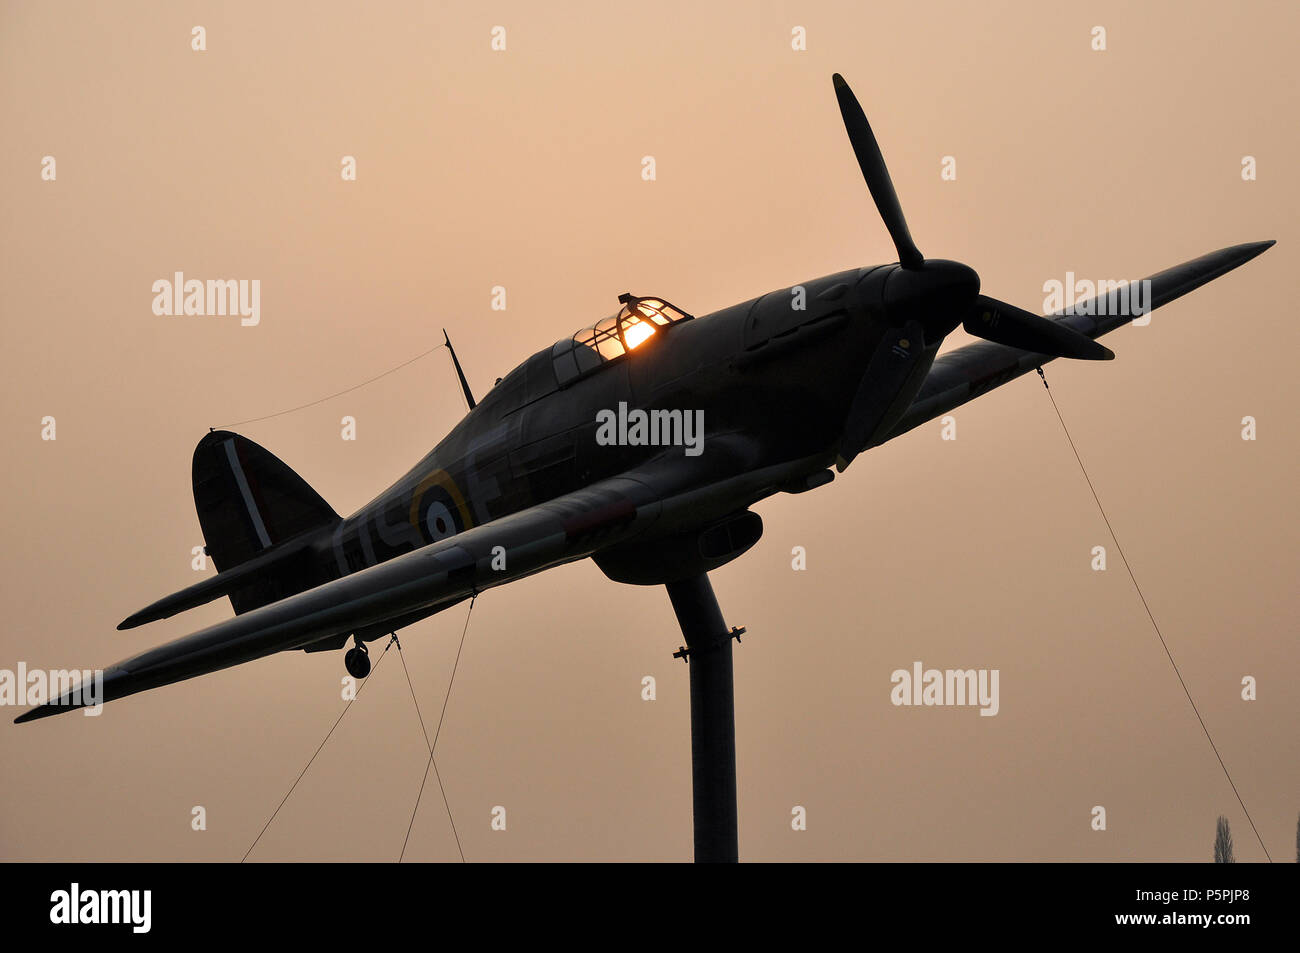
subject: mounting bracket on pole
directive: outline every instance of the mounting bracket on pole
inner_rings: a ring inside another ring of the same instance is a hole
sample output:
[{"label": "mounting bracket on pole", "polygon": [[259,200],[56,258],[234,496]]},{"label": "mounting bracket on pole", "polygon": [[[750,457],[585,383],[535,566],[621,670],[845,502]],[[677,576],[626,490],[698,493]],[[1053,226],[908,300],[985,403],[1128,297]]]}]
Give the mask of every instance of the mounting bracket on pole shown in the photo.
[{"label": "mounting bracket on pole", "polygon": [[692,794],[694,829],[695,862],[736,862],[738,858],[738,837],[732,642],[745,631],[743,627],[727,628],[707,574],[702,574],[666,584],[667,592],[686,644],[676,655],[688,661],[691,726]]},{"label": "mounting bracket on pole", "polygon": [[747,627],[743,626],[733,626],[725,637],[703,646],[690,647],[686,646],[681,646],[678,651],[673,653],[673,658],[680,658],[689,665],[691,655],[714,651],[718,650],[723,645],[733,639],[738,643],[742,643],[740,636],[747,632]]}]

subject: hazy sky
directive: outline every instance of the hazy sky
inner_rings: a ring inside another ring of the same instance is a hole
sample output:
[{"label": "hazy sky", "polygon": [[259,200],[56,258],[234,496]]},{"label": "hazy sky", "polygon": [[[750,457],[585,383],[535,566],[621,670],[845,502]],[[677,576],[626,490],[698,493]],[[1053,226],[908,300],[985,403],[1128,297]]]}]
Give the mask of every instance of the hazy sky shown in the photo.
[{"label": "hazy sky", "polygon": [[[1048,366],[1053,392],[1156,618],[1275,860],[1290,860],[1300,801],[1295,403],[1298,98],[1295,3],[1115,3],[193,4],[0,3],[0,303],[4,338],[0,669],[102,666],[230,615],[226,600],[128,633],[113,628],[127,613],[197,580],[190,454],[206,429],[296,406],[371,377],[452,336],[478,392],[534,351],[615,310],[618,293],[661,294],[698,315],[804,279],[896,258],[844,136],[829,76],[844,73],[873,123],[919,247],[975,266],[987,293],[1038,311],[1050,278],[1135,279],[1225,245],[1274,237],[1279,245],[1245,267],[1106,339],[1117,361]],[[1209,860],[1217,814],[1230,817],[1239,860],[1263,858],[1117,555],[1042,386],[1029,376],[958,410],[958,439],[942,441],[937,421],[863,456],[828,488],[760,504],[766,535],[752,552],[713,575],[727,622],[750,628],[735,657],[742,860]],[[663,590],[614,585],[586,561],[488,592],[475,607],[437,752],[440,771],[468,860],[686,860],[692,855],[687,670],[670,656],[682,641]],[[0,725],[0,858],[28,860],[239,860],[340,711],[341,653],[289,653],[110,704],[102,715]],[[392,652],[254,852],[254,860],[396,860],[426,755],[405,678]],[[282,457],[343,514],[364,503],[422,456],[463,414],[444,351],[345,397],[239,430]],[[1000,670],[1000,712],[892,706],[890,673],[913,665]],[[155,316],[151,285],[174,274],[261,281],[261,319]],[[425,720],[440,710],[467,607],[462,605],[401,633]],[[446,812],[431,786],[414,825],[407,859],[457,860]],[[1107,572],[1089,568],[1095,545],[1111,551]],[[357,441],[339,439],[342,416],[357,418]],[[507,311],[490,310],[492,287],[507,288]],[[1258,700],[1241,700],[1243,677],[1258,679]],[[957,180],[940,180],[942,157],[956,158]],[[1258,440],[1240,439],[1245,415],[1257,418]],[[794,806],[807,809],[807,831],[790,829]],[[496,805],[507,808],[507,830],[488,827]],[[491,50],[492,27],[506,27],[506,51]],[[207,831],[191,830],[193,807],[206,808]],[[57,419],[57,440],[40,439],[45,415]],[[1090,49],[1095,25],[1106,27],[1107,50]]]}]

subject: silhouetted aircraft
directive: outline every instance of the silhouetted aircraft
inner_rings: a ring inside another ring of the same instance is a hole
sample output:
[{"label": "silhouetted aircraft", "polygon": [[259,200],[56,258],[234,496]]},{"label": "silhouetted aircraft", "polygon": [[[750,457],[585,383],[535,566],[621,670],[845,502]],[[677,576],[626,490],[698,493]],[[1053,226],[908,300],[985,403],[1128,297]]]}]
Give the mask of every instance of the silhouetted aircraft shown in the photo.
[{"label": "silhouetted aircraft", "polygon": [[[731,725],[731,642],[705,574],[739,557],[759,540],[763,525],[750,506],[777,493],[801,493],[828,483],[859,455],[1057,358],[1108,359],[1115,355],[1095,340],[1132,320],[1121,308],[1086,308],[1044,317],[981,294],[977,273],[961,262],[924,258],[913,241],[875,137],[852,91],[836,73],[834,86],[848,135],[875,204],[895,244],[900,261],[819,277],[695,319],[662,297],[621,296],[619,312],[527,358],[475,404],[457,360],[455,366],[471,410],[446,438],[402,478],[350,517],[342,518],[290,468],[256,443],[229,431],[209,432],[192,458],[195,502],[207,549],[219,573],[140,610],[118,626],[131,628],[227,596],[236,616],[107,668],[103,694],[108,701],[287,650],[339,650],[352,640],[345,666],[357,678],[369,672],[366,644],[477,594],[557,565],[589,557],[615,582],[667,586],[689,647],[696,767],[697,857],[734,860],[734,743]],[[1160,307],[1264,252],[1272,241],[1227,247],[1151,276],[1145,309]],[[983,340],[936,357],[942,339],[959,325]],[[63,697],[25,712],[21,723],[75,708]]]}]

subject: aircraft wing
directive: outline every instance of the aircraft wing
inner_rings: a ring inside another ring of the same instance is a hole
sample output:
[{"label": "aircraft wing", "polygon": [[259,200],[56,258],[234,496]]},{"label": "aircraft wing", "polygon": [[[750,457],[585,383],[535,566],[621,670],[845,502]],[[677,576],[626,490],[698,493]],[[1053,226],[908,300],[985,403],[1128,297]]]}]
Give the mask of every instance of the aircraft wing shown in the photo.
[{"label": "aircraft wing", "polygon": [[[1050,361],[1055,358],[993,343],[981,342],[956,349],[937,358],[910,408],[886,439],[892,439]],[[1157,308],[1246,263],[1273,245],[1273,240],[1227,247],[1165,270],[1150,277],[1149,309]],[[1126,315],[1058,314],[1053,318],[1095,339],[1130,322],[1132,318]]]},{"label": "aircraft wing", "polygon": [[[643,534],[670,533],[735,510],[737,498],[755,501],[768,495],[808,463],[800,460],[786,466],[753,469],[749,441],[739,435],[711,440],[708,453],[692,458],[675,449],[632,471],[498,519],[315,588],[247,612],[115,664],[103,671],[103,702],[227,668],[271,654],[449,604],[551,567],[584,558],[599,550]],[[94,704],[71,690],[18,716],[21,723]]]}]

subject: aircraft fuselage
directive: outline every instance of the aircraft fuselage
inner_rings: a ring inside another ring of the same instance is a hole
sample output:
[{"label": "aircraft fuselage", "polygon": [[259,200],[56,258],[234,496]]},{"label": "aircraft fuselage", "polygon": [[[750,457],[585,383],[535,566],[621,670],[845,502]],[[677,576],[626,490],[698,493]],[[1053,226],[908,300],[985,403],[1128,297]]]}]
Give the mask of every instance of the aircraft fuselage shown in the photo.
[{"label": "aircraft fuselage", "polygon": [[[685,453],[684,447],[600,442],[600,412],[616,413],[621,409],[702,415],[704,456],[710,443],[735,433],[746,434],[757,448],[753,468],[824,453],[828,466],[860,379],[890,326],[882,303],[884,286],[897,265],[834,273],[678,324],[648,338],[629,353],[568,384],[559,384],[550,348],[537,352],[505,376],[423,460],[375,499],[339,525],[330,544],[337,575],[347,574],[622,472],[663,453]],[[917,354],[917,371],[899,385],[911,393],[889,395],[905,409],[937,350],[937,341]]]}]

